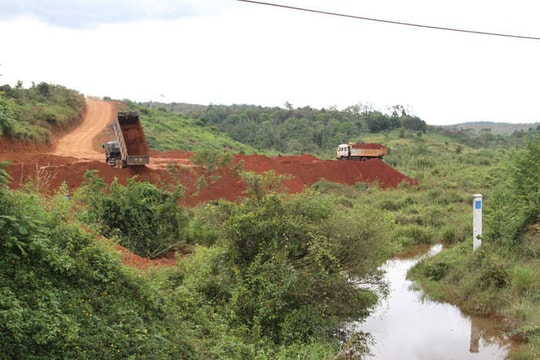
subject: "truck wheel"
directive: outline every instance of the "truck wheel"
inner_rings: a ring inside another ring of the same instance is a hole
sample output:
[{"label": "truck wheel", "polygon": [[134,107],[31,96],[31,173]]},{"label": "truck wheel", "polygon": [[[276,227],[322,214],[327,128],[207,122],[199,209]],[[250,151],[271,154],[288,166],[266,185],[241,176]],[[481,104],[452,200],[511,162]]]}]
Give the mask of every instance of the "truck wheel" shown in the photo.
[{"label": "truck wheel", "polygon": [[363,157],[359,160],[363,161],[367,161],[369,159],[367,157]]}]

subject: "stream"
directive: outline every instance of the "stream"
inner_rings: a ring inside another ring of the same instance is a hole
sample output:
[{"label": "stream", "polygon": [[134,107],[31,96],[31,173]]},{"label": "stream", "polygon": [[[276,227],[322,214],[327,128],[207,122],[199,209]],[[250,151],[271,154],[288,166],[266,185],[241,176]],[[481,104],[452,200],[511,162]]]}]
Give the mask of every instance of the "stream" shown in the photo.
[{"label": "stream", "polygon": [[362,323],[358,325],[362,331],[369,333],[373,338],[373,342],[370,346],[370,355],[365,359],[390,360],[398,359],[411,360],[465,360],[469,359],[480,360],[504,359],[515,343],[505,336],[495,322],[489,319],[470,316],[462,313],[458,307],[425,299],[422,295],[422,291],[414,288],[412,282],[406,279],[407,271],[424,257],[434,255],[442,250],[442,245],[435,245],[426,253],[410,258],[389,260],[383,266],[385,278],[389,285],[389,296],[382,301],[371,315]]}]

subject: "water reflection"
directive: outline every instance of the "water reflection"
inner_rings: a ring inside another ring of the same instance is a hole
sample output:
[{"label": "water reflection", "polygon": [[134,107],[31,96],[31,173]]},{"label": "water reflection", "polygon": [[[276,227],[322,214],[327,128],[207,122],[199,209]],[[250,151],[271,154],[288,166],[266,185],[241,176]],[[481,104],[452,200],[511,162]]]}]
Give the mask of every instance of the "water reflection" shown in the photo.
[{"label": "water reflection", "polygon": [[[496,324],[488,319],[470,317],[462,313],[457,307],[447,304],[430,301],[422,297],[422,293],[414,289],[412,282],[406,279],[407,271],[422,258],[418,256],[410,259],[396,259],[388,261],[383,267],[386,272],[386,279],[389,284],[389,294],[387,299],[381,303],[374,313],[360,325],[362,330],[371,334],[375,343],[370,347],[371,353],[368,359],[410,359],[414,360],[433,359],[460,359],[491,360],[505,358],[512,344],[510,340],[503,336]],[[434,254],[441,250],[441,245],[430,248],[428,253],[424,256]]]}]

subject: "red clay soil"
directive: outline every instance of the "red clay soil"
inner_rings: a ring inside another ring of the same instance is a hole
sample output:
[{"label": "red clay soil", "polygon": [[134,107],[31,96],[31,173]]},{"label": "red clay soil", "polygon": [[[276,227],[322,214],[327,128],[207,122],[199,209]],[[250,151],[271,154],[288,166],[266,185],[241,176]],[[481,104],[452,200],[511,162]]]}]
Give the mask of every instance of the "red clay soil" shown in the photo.
[{"label": "red clay soil", "polygon": [[351,144],[351,147],[357,149],[384,149],[385,147],[384,145],[375,143],[354,143],[356,144]]},{"label": "red clay soil", "polygon": [[[116,177],[121,184],[126,184],[128,179],[136,175],[139,181],[148,181],[159,186],[180,183],[185,190],[183,205],[194,206],[201,202],[216,199],[235,201],[242,198],[245,187],[240,178],[234,175],[230,167],[221,171],[219,180],[196,195],[196,181],[203,173],[202,169],[190,163],[191,153],[179,151],[158,152],[151,149],[151,160],[149,165],[145,167],[114,168],[107,165],[102,150],[97,148],[93,139],[99,136],[110,125],[118,107],[114,102],[87,100],[87,110],[83,121],[70,133],[61,138],[51,152],[30,145],[17,147],[15,151],[9,142],[0,140],[0,161],[9,161],[8,170],[12,178],[11,187],[16,189],[29,182],[38,186],[41,191],[52,192],[65,182],[70,190],[78,188],[84,180],[83,176],[87,170],[97,170],[99,175],[109,184]],[[416,181],[402,174],[379,159],[373,159],[368,161],[322,160],[308,154],[299,156],[287,156],[269,157],[262,155],[236,155],[233,162],[244,161],[244,170],[260,173],[272,170],[278,175],[287,175],[291,178],[284,181],[283,185],[289,193],[298,193],[321,179],[342,184],[353,185],[359,182],[368,183],[375,183],[382,188],[395,187],[404,182],[414,185]],[[135,255],[131,259],[123,258],[139,267],[145,268],[144,261],[137,259]],[[177,168],[177,175],[172,177],[168,167],[171,163]]]},{"label": "red clay soil", "polygon": [[174,266],[177,262],[174,254],[172,253],[168,256],[162,258],[156,259],[152,259],[144,258],[133,253],[119,244],[113,244],[114,249],[118,251],[120,258],[124,264],[137,269],[146,270],[157,267],[163,267]]}]

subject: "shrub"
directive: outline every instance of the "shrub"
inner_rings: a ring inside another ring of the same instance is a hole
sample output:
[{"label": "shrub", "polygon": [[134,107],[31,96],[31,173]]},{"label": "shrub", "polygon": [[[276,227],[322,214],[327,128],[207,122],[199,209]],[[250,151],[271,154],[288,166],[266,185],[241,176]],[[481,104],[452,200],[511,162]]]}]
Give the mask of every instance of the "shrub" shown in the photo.
[{"label": "shrub", "polygon": [[506,264],[498,258],[492,257],[488,257],[482,265],[480,279],[480,284],[482,288],[494,287],[498,288],[502,288],[506,286],[509,282],[510,278],[509,274],[506,268]]},{"label": "shrub", "polygon": [[432,228],[413,223],[413,224],[400,225],[396,226],[396,228],[393,234],[394,239],[400,239],[400,242],[405,245],[409,245],[414,244],[418,245],[425,244],[432,244],[434,241],[434,232]]},{"label": "shrub", "polygon": [[181,190],[178,186],[174,191],[161,190],[148,182],[137,182],[135,178],[131,178],[126,186],[119,185],[116,179],[108,186],[103,183],[102,179],[98,178],[95,172],[87,172],[85,185],[80,192],[82,201],[87,204],[85,219],[90,225],[97,226],[100,232],[105,236],[118,239],[119,243],[140,256],[149,257],[156,257],[180,245],[187,222],[187,218],[177,203],[181,196]]},{"label": "shrub", "polygon": [[176,323],[174,332],[166,320],[163,299],[146,280],[123,268],[116,254],[103,242],[96,241],[95,236],[72,221],[73,202],[66,200],[62,194],[57,194],[50,200],[41,199],[34,194],[5,191],[0,191],[0,282],[0,346],[3,357],[13,359],[78,359],[153,358],[157,359],[178,358],[193,358],[194,354],[186,338],[178,335],[184,329]]},{"label": "shrub", "polygon": [[320,194],[309,192],[296,195],[287,201],[271,192],[261,196],[259,192],[254,193],[253,198],[244,200],[224,223],[226,244],[224,270],[234,282],[229,308],[235,323],[251,329],[253,339],[266,338],[277,344],[289,344],[308,341],[308,339],[330,339],[334,331],[343,325],[344,321],[361,318],[367,314],[367,310],[376,300],[375,295],[359,288],[349,281],[350,278],[361,279],[370,278],[377,285],[375,274],[378,267],[390,252],[390,246],[383,236],[381,215],[368,208],[345,209]]},{"label": "shrub", "polygon": [[439,281],[447,275],[449,271],[449,266],[446,262],[442,261],[431,261],[426,264],[423,271],[424,275],[429,279],[433,281]]},{"label": "shrub", "polygon": [[530,291],[534,291],[534,288],[532,287],[536,280],[534,271],[532,268],[523,266],[515,266],[512,272],[511,281],[512,288],[519,294],[517,295],[522,295]]}]

